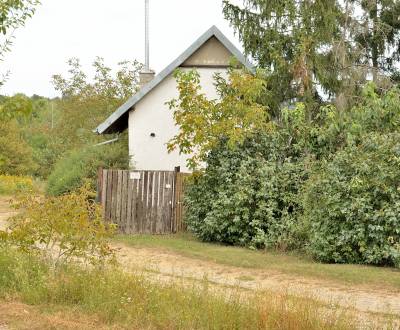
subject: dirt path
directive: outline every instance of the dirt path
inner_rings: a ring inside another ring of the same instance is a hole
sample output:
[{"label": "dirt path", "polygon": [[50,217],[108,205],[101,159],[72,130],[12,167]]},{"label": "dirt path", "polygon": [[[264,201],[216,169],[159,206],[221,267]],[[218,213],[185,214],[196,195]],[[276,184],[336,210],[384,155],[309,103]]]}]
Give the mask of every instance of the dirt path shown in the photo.
[{"label": "dirt path", "polygon": [[393,314],[400,318],[400,292],[392,292],[385,290],[372,290],[366,287],[350,287],[339,284],[277,273],[266,270],[241,268],[217,264],[212,262],[184,257],[169,251],[156,249],[127,247],[121,243],[115,246],[119,250],[118,255],[120,262],[126,269],[151,273],[153,277],[158,276],[160,280],[186,279],[192,281],[202,281],[206,278],[210,282],[220,286],[231,286],[245,290],[264,290],[314,298],[325,304],[337,303],[340,307],[355,309],[362,313]]}]

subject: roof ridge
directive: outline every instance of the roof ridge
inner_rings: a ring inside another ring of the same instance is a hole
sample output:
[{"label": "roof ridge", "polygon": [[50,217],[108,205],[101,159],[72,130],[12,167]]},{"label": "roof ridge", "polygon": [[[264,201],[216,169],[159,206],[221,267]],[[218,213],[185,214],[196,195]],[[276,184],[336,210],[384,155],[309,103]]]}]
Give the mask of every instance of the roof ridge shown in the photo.
[{"label": "roof ridge", "polygon": [[248,69],[253,71],[253,67],[251,64],[245,57],[222,32],[218,28],[215,24],[204,33],[176,59],[131,97],[112,114],[101,124],[93,131],[102,134],[107,133],[113,125],[133,107],[137,103],[149,93],[153,89],[157,86],[176,69],[180,66],[206,42],[214,36]]}]

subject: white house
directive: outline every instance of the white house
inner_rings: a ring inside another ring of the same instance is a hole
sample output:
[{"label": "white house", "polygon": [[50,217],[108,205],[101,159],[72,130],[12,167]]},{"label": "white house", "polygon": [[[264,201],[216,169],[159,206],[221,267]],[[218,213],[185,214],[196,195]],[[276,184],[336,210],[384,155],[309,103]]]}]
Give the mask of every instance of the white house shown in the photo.
[{"label": "white house", "polygon": [[177,85],[173,74],[176,69],[180,68],[184,70],[196,69],[200,73],[202,90],[209,98],[217,98],[213,77],[216,72],[222,73],[226,72],[233,56],[250,70],[251,66],[240,51],[227,39],[217,27],[213,26],[207,31],[174,61],[156,76],[150,72],[141,73],[141,82],[149,81],[143,84],[140,90],[118,109],[104,122],[95,129],[98,134],[104,134],[121,132],[128,128],[129,140],[129,154],[132,160],[132,167],[138,170],[159,170],[172,171],[176,167],[180,167],[182,172],[190,172],[185,161],[191,156],[180,154],[178,150],[168,153],[166,144],[178,133],[179,129],[174,122],[173,113],[165,103],[178,97]]}]

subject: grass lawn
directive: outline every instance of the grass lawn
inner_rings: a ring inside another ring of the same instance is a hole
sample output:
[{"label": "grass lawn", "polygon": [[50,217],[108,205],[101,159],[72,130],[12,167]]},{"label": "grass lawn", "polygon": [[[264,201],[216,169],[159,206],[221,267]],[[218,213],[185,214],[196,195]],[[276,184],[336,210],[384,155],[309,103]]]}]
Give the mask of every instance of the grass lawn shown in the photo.
[{"label": "grass lawn", "polygon": [[267,251],[255,251],[243,248],[204,243],[197,240],[188,234],[181,234],[172,236],[151,236],[147,235],[133,236],[118,236],[115,240],[128,246],[164,249],[188,257],[211,261],[225,265],[274,271],[290,275],[295,275],[318,279],[329,280],[344,284],[366,285],[370,287],[383,288],[395,291],[400,291],[400,269],[355,265],[327,264],[323,264],[315,262],[303,256]]}]

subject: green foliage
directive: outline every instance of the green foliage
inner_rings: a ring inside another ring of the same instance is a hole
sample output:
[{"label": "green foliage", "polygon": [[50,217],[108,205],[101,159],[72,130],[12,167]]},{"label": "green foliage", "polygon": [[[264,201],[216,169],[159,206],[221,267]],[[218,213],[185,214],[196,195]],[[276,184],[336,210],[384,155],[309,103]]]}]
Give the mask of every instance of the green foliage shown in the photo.
[{"label": "green foliage", "polygon": [[325,262],[358,263],[399,266],[399,222],[397,206],[399,202],[398,183],[400,178],[399,155],[400,92],[395,88],[381,95],[376,92],[374,84],[365,86],[362,100],[354,107],[343,113],[330,106],[322,107],[314,120],[308,121],[304,104],[298,104],[296,108],[282,110],[282,121],[276,123],[274,131],[255,134],[233,149],[222,143],[209,154],[206,169],[201,173],[196,174],[186,193],[186,221],[190,230],[203,240],[261,248],[300,249],[308,251],[316,258]]},{"label": "green foliage", "polygon": [[298,195],[300,189],[308,174],[308,168],[305,156],[305,133],[303,123],[305,122],[304,107],[300,104],[297,109],[285,111],[284,121],[280,127],[270,133],[260,132],[249,138],[234,149],[228,147],[226,143],[222,143],[209,154],[206,171],[194,177],[185,194],[187,208],[186,219],[188,226],[197,236],[206,241],[216,241],[230,244],[257,247],[271,247],[283,249],[292,249],[302,245],[302,234],[296,220],[301,211],[301,201]]},{"label": "green foliage", "polygon": [[0,104],[0,174],[23,175],[32,173],[36,167],[35,163],[32,159],[32,149],[23,137],[23,130],[21,129],[20,122],[24,121],[31,113],[33,108],[32,103],[25,95],[17,94],[16,96],[4,98]]},{"label": "green foliage", "polygon": [[390,75],[398,77],[399,72],[396,66],[398,64],[400,52],[400,3],[396,0],[376,0],[372,1],[358,0],[351,0],[358,5],[359,12],[362,12],[362,20],[364,24],[360,24],[362,28],[358,29],[355,35],[355,39],[365,51],[365,58],[371,61],[376,75],[377,71],[381,70]]},{"label": "green foliage", "polygon": [[21,175],[31,174],[33,170],[37,167],[32,158],[32,150],[28,143],[23,139],[21,130],[15,119],[10,121],[0,121],[0,174]]},{"label": "green foliage", "polygon": [[[298,194],[299,190],[307,175],[305,165],[301,163],[292,163],[288,161],[279,164],[274,161],[269,161],[259,157],[253,158],[248,155],[244,156],[230,153],[225,150],[222,156],[218,156],[219,165],[212,163],[204,175],[197,178],[187,191],[186,196],[187,213],[185,218],[189,228],[204,241],[214,241],[258,248],[275,248],[283,250],[301,247],[301,228],[298,228],[297,219],[302,210]],[[246,144],[239,150],[242,151],[250,146]],[[208,159],[212,162],[212,156]]]},{"label": "green foliage", "polygon": [[8,31],[10,29],[14,29],[24,24],[25,20],[33,15],[35,10],[35,6],[39,4],[39,1],[35,0],[6,0],[1,3],[0,8],[0,31],[4,36]]},{"label": "green foliage", "polygon": [[48,179],[47,192],[49,195],[56,196],[72,191],[78,188],[88,179],[91,183],[93,188],[95,188],[98,168],[116,168],[123,169],[129,167],[129,160],[126,135],[121,140],[116,143],[110,145],[86,147],[80,150],[76,149],[66,154],[66,156],[59,159],[55,165],[54,169]]},{"label": "green foliage", "polygon": [[[50,173],[54,164],[60,156],[65,147],[64,147],[66,139],[61,137],[56,131],[55,124],[60,116],[60,110],[57,106],[57,101],[35,95],[29,98],[30,111],[24,111],[22,106],[20,112],[25,113],[25,116],[18,115],[18,121],[22,138],[30,147],[32,151],[32,160],[37,166],[30,171],[30,175],[44,179],[46,179]],[[5,105],[9,100],[7,97],[4,101]]]},{"label": "green foliage", "polygon": [[93,67],[95,74],[92,80],[89,80],[87,74],[83,72],[80,63],[78,59],[74,58],[68,61],[69,67],[69,77],[64,77],[57,75],[53,76],[53,84],[56,90],[62,94],[62,98],[56,103],[59,115],[55,123],[55,127],[53,136],[60,142],[58,146],[61,154],[65,151],[104,141],[107,137],[100,136],[93,134],[93,130],[131,96],[136,91],[138,86],[139,72],[141,68],[141,64],[136,61],[126,61],[119,63],[119,69],[113,76],[111,68],[107,67],[102,58],[96,58],[93,63]]},{"label": "green foliage", "polygon": [[310,230],[310,252],[319,260],[326,262],[376,264],[377,265],[388,265],[400,267],[400,229],[399,225],[400,201],[400,133],[381,134],[376,132],[363,136],[362,142],[357,145],[350,145],[337,153],[330,159],[323,162],[313,174],[306,186],[304,200],[305,217]]},{"label": "green foliage", "polygon": [[21,197],[14,206],[20,211],[18,215],[9,220],[10,224],[4,237],[7,243],[25,252],[42,254],[53,259],[55,263],[68,262],[79,257],[79,261],[93,263],[104,262],[113,257],[113,252],[107,242],[113,233],[114,227],[104,223],[101,208],[94,200],[94,194],[87,184],[75,192],[59,197],[41,198],[31,194]]},{"label": "green foliage", "polygon": [[272,112],[279,118],[281,103],[305,102],[310,113],[318,112],[318,107],[324,99],[334,102],[339,109],[344,110],[356,103],[362,86],[372,77],[375,84],[386,90],[392,83],[389,77],[398,77],[400,23],[399,19],[400,7],[397,0],[322,0],[318,1],[300,0],[251,0],[235,1],[223,0],[223,10],[225,17],[233,26],[243,44],[246,53],[252,56],[261,68],[268,70],[267,84],[270,94],[268,99]]},{"label": "green foliage", "polygon": [[9,195],[13,195],[21,193],[26,193],[34,190],[34,183],[32,179],[33,178],[28,177],[18,176],[4,175],[0,175],[0,195],[2,194]]},{"label": "green foliage", "polygon": [[[92,155],[96,152],[83,151],[94,145],[111,139],[113,137],[95,135],[92,130],[137,90],[138,75],[141,65],[135,61],[124,61],[119,64],[119,68],[115,74],[106,66],[101,58],[97,58],[93,64],[95,71],[95,76],[91,80],[82,69],[77,59],[72,59],[68,62],[70,66],[69,77],[58,75],[54,76],[53,82],[55,87],[62,95],[61,99],[49,99],[35,95],[30,98],[22,94],[17,94],[11,97],[4,96],[0,98],[0,173],[29,175],[43,179],[47,179],[53,171],[55,164],[59,167],[62,161],[71,158],[70,154],[77,154],[78,150],[91,156],[75,156],[78,166],[71,162],[73,168],[77,172],[80,165],[88,163],[89,169],[79,170],[83,177],[94,178],[93,166],[120,166],[126,169],[128,153],[126,148],[120,144],[116,144],[114,149],[100,148],[102,150],[111,150],[109,160],[104,152],[97,152],[98,156]],[[72,174],[73,170],[66,166],[67,171],[71,178],[67,180],[67,187],[57,187],[57,194],[71,190],[71,185],[75,188],[82,184],[82,177],[78,173],[78,179]]]},{"label": "green foliage", "polygon": [[[36,6],[40,3],[38,0],[4,0],[0,2],[0,62],[4,60],[5,53],[9,52],[12,44],[13,36],[13,32],[19,27],[24,25],[25,21],[33,15],[35,11]],[[0,87],[3,85],[7,74],[0,80]]]},{"label": "green foliage", "polygon": [[315,86],[319,85],[328,92],[332,92],[338,83],[338,79],[334,75],[339,73],[332,70],[333,62],[329,61],[331,48],[330,47],[340,34],[340,6],[336,0],[313,1],[283,0],[268,1],[264,0],[245,0],[242,7],[225,0],[223,4],[225,17],[233,26],[238,33],[246,52],[254,58],[260,67],[268,70],[267,83],[270,92],[273,96],[271,107],[275,114],[279,116],[279,109],[282,102],[318,100],[319,96]]},{"label": "green foliage", "polygon": [[268,115],[267,108],[256,102],[265,91],[265,83],[260,72],[258,77],[233,68],[229,73],[229,77],[226,81],[222,76],[216,76],[216,83],[219,96],[219,100],[210,100],[201,92],[200,75],[197,71],[177,71],[175,75],[178,84],[179,98],[168,102],[170,109],[174,111],[174,118],[177,125],[180,129],[179,133],[169,142],[168,147],[169,151],[179,148],[180,153],[191,155],[187,165],[193,169],[197,168],[206,158],[209,152],[216,147],[221,139],[226,139],[227,144],[232,147],[241,142],[256,130],[266,130],[272,128],[268,124]]},{"label": "green foliage", "polygon": [[32,113],[33,109],[33,102],[26,96],[22,94],[17,94],[12,97],[6,98],[0,106],[0,119],[3,121],[11,120],[11,119],[27,117]]}]

